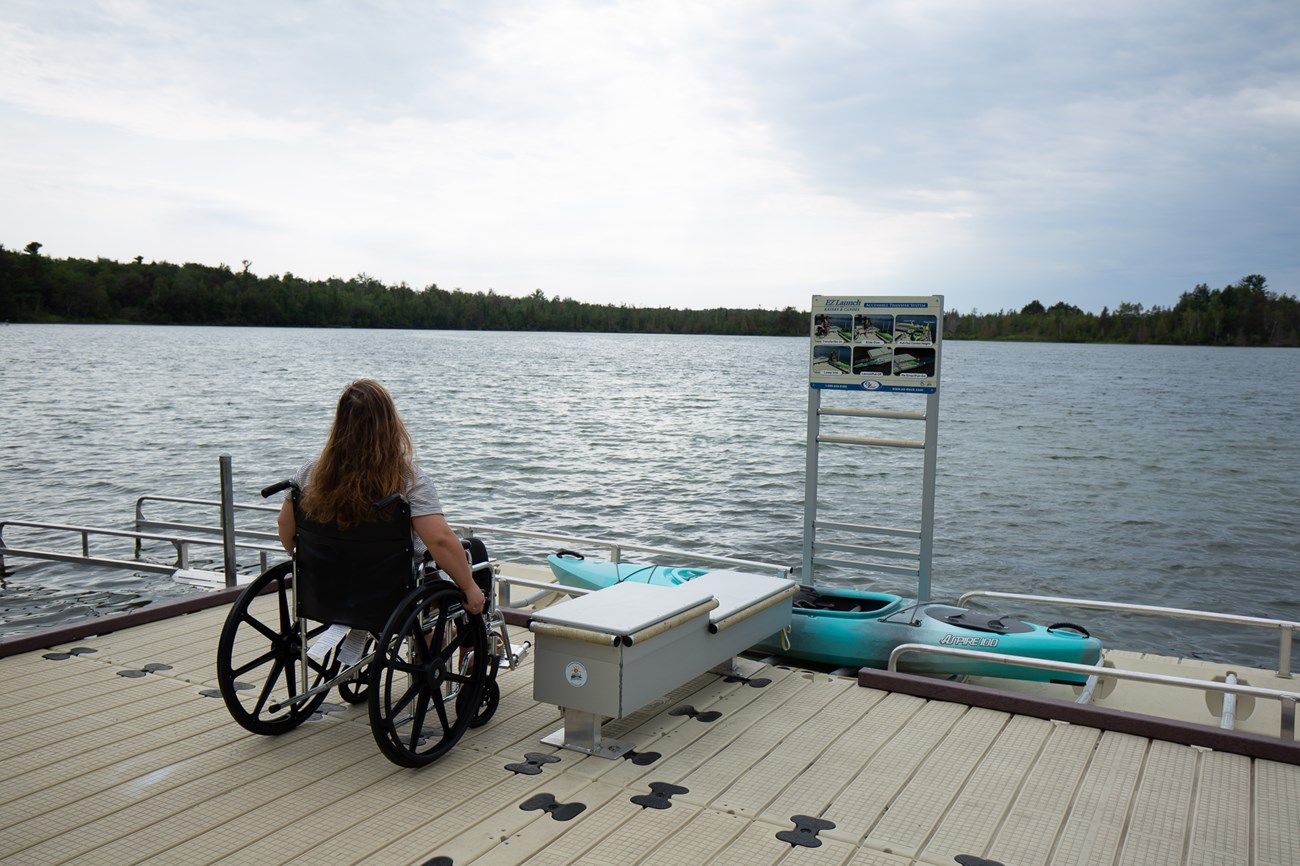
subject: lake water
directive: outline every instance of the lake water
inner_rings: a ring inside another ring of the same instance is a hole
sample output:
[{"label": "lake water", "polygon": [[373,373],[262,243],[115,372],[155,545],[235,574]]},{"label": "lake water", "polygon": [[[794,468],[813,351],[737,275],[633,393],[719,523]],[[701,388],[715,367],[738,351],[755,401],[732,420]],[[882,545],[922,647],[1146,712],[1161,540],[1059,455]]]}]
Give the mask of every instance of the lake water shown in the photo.
[{"label": "lake water", "polygon": [[[453,521],[508,525],[793,564],[800,558],[807,406],[806,339],[570,334],[11,325],[0,327],[0,367],[5,405],[0,447],[0,517],[130,529],[136,496],[148,494],[217,498],[219,455],[232,455],[237,500],[252,503],[261,487],[285,477],[320,448],[341,386],[360,375],[380,378],[392,390]],[[1300,464],[1294,446],[1300,419],[1300,350],[948,342],[943,351],[933,589],[943,599],[977,588],[1203,608],[1300,620]],[[156,576],[12,559],[0,593],[0,635],[118,610],[187,592]],[[889,526],[916,526],[920,479],[919,452],[824,448],[821,516]],[[1010,610],[1032,619],[1082,621],[1112,646],[1276,665],[1276,634],[1021,606]],[[920,439],[918,430],[826,419],[824,432]],[[824,393],[824,404],[862,408],[921,408],[906,398]],[[837,571],[818,578],[910,593],[906,578],[860,578]]]}]

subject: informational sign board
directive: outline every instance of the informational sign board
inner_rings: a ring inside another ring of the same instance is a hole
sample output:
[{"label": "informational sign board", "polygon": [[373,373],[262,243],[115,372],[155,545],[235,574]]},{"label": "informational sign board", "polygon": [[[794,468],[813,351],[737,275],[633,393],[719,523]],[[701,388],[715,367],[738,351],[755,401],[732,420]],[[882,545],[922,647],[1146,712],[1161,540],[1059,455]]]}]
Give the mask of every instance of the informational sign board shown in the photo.
[{"label": "informational sign board", "polygon": [[922,393],[937,393],[943,302],[943,296],[901,297],[813,296],[811,313],[810,386],[815,388]]}]

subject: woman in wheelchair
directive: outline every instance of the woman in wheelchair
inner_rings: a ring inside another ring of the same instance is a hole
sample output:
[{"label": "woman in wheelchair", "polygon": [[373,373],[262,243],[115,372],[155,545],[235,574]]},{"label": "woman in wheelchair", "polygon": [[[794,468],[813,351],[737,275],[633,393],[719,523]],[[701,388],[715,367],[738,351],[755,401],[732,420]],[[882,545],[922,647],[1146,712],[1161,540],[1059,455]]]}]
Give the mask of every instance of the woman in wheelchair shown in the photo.
[{"label": "woman in wheelchair", "polygon": [[[502,615],[490,599],[496,572],[478,539],[461,540],[447,524],[434,484],[415,463],[413,441],[387,389],[375,380],[361,379],[343,389],[324,449],[289,480],[264,489],[263,496],[290,489],[278,516],[278,536],[293,560],[274,565],[247,586],[229,611],[218,645],[217,674],[221,694],[234,720],[259,735],[285,733],[313,716],[334,687],[348,703],[367,702],[371,731],[382,752],[398,765],[421,767],[447,752],[469,728],[488,722],[501,696],[495,680],[500,661],[510,647]],[[450,582],[421,570],[430,557]]]},{"label": "woman in wheelchair", "polygon": [[[303,511],[316,521],[344,527],[375,519],[374,503],[395,492],[404,493],[410,506],[416,557],[423,558],[426,552],[466,595],[465,608],[473,614],[483,612],[484,594],[474,581],[459,538],[447,524],[437,492],[428,476],[415,463],[413,442],[387,389],[377,381],[362,378],[347,386],[340,397],[331,431],[319,457],[302,466],[292,479],[300,492]],[[293,553],[296,524],[291,499],[286,497],[278,518],[278,535],[287,552]]]}]

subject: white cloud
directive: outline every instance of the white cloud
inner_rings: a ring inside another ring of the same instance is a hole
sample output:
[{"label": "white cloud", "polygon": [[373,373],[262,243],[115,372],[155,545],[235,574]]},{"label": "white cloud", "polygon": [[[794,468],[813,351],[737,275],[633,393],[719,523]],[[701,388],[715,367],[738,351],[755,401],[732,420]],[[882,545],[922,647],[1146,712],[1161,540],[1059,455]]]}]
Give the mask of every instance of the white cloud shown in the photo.
[{"label": "white cloud", "polygon": [[[1118,303],[1093,287],[1150,303],[1173,301],[1168,289],[1265,272],[1274,282],[1300,279],[1295,250],[1213,228],[1223,214],[1254,225],[1285,218],[1300,184],[1294,154],[1298,35],[1284,4],[1097,4],[778,2],[655,3],[560,0],[522,4],[167,4],[139,2],[12,3],[0,16],[0,193],[13,203],[0,218],[0,243],[17,244],[39,236],[50,254],[212,261],[251,259],[257,272],[345,276],[364,271],[387,281],[522,294],[534,289],[596,301],[684,306],[803,305],[814,291],[956,292],[963,307],[1019,306],[1035,295],[1093,308]],[[1218,213],[1195,214],[1198,203],[1212,201]]]}]

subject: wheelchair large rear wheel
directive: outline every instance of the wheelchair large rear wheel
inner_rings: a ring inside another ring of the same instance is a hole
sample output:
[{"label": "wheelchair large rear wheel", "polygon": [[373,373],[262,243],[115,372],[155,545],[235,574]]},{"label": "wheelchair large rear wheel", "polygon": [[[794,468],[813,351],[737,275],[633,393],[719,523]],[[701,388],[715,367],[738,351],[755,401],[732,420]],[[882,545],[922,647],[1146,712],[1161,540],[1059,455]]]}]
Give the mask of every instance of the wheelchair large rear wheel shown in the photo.
[{"label": "wheelchair large rear wheel", "polygon": [[462,591],[447,583],[435,580],[414,589],[394,611],[379,640],[371,667],[369,709],[372,732],[381,751],[394,763],[412,768],[427,765],[448,751],[463,735],[479,708],[487,669],[487,636],[483,617],[464,612]]},{"label": "wheelchair large rear wheel", "polygon": [[[218,644],[217,671],[219,690],[232,717],[244,728],[254,733],[270,735],[283,733],[298,726],[318,709],[326,697],[325,692],[301,703],[285,704],[301,693],[302,641],[297,618],[292,610],[290,587],[293,563],[285,562],[270,568],[245,588],[228,613]],[[308,657],[308,688],[314,687],[332,676],[336,663],[332,652],[323,662]],[[326,629],[326,624],[309,624],[308,641]]]}]

